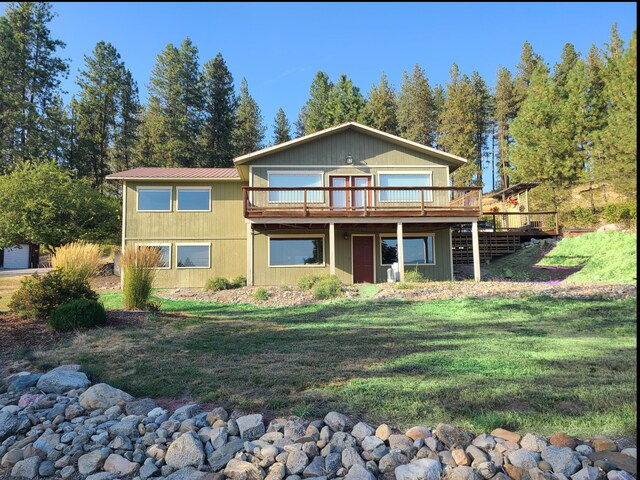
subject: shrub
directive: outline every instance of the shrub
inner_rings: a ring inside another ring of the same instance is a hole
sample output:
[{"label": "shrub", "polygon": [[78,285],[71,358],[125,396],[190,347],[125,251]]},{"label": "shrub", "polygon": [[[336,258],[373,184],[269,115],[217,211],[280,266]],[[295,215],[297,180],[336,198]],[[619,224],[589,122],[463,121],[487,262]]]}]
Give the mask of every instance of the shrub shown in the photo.
[{"label": "shrub", "polygon": [[222,277],[214,277],[207,280],[205,284],[205,290],[214,292],[222,290],[230,289],[230,282],[226,278]]},{"label": "shrub", "polygon": [[82,282],[72,277],[68,277],[60,270],[53,270],[43,275],[35,274],[23,279],[19,288],[12,296],[9,307],[19,315],[31,318],[47,318],[54,309],[73,300],[82,299],[97,300],[97,295],[86,282]]},{"label": "shrub", "polygon": [[157,273],[157,266],[161,264],[162,257],[159,249],[152,247],[143,247],[135,248],[131,247],[126,249],[121,258],[121,266],[124,277],[123,287],[124,303],[124,309],[142,309],[146,308]]},{"label": "shrub", "polygon": [[68,331],[80,328],[88,328],[106,324],[106,313],[103,305],[94,300],[84,299],[77,299],[62,305],[53,310],[50,315],[48,321],[49,326],[58,331]]},{"label": "shrub", "polygon": [[247,282],[247,278],[243,276],[239,276],[231,280],[229,280],[223,277],[215,277],[208,279],[205,285],[205,290],[214,292],[216,291],[232,289],[240,288],[246,286]]},{"label": "shrub", "polygon": [[334,298],[340,295],[342,290],[342,286],[340,281],[337,276],[333,275],[323,277],[318,281],[317,281],[313,287],[313,298],[320,300],[325,299]]},{"label": "shrub", "polygon": [[580,228],[587,228],[596,225],[598,222],[598,215],[589,208],[581,207],[577,207],[570,213],[571,217],[571,221],[575,227]]},{"label": "shrub", "polygon": [[259,301],[267,301],[270,296],[269,292],[264,288],[257,288],[253,294],[253,298]]},{"label": "shrub", "polygon": [[417,270],[412,270],[408,271],[405,271],[404,276],[403,282],[406,283],[418,283],[425,282],[426,280],[422,273]]},{"label": "shrub", "polygon": [[637,225],[637,206],[635,202],[623,202],[625,203],[608,204],[604,209],[603,216],[607,223],[621,223],[628,227]]},{"label": "shrub", "polygon": [[162,305],[160,301],[156,300],[149,300],[146,305],[147,309],[152,315],[156,315],[160,313],[161,307]]},{"label": "shrub", "polygon": [[304,290],[311,290],[315,284],[323,278],[321,275],[305,275],[307,276],[300,277],[298,281],[298,287]]},{"label": "shrub", "polygon": [[287,292],[291,290],[291,286],[287,284],[283,284],[278,288],[283,292]]},{"label": "shrub", "polygon": [[55,269],[61,270],[65,276],[70,277],[79,281],[88,283],[98,272],[101,266],[102,250],[100,246],[82,241],[67,244],[58,248],[51,258],[51,266]]}]

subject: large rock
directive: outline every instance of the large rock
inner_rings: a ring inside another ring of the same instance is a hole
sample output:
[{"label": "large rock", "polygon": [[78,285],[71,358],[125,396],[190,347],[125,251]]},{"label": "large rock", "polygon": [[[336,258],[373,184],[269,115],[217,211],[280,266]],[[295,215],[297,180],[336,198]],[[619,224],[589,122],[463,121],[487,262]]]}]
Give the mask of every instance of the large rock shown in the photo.
[{"label": "large rock", "polygon": [[521,446],[526,449],[535,452],[541,452],[543,448],[548,445],[545,439],[538,435],[527,433],[522,438],[520,442]]},{"label": "large rock", "polygon": [[210,440],[212,445],[214,449],[218,449],[222,447],[227,441],[228,437],[228,429],[225,427],[217,428],[219,427],[212,427],[209,433]]},{"label": "large rock", "polygon": [[447,476],[447,480],[482,480],[482,478],[473,468],[466,466],[457,466],[450,471]]},{"label": "large rock", "polygon": [[361,443],[365,437],[369,436],[373,436],[375,433],[375,428],[368,424],[364,422],[358,422],[353,428],[351,434]]},{"label": "large rock", "polygon": [[605,473],[602,473],[602,477],[600,476],[601,470],[595,467],[588,466],[583,468],[571,476],[571,480],[598,480],[598,478],[603,478]]},{"label": "large rock", "polygon": [[18,420],[17,416],[7,411],[0,411],[0,442],[5,440],[8,437],[17,433],[18,425]]},{"label": "large rock", "polygon": [[236,420],[240,434],[241,439],[246,440],[254,440],[260,438],[265,432],[265,426],[263,420],[263,416],[259,414],[253,414],[240,417]]},{"label": "large rock", "polygon": [[232,480],[262,480],[264,477],[264,472],[255,464],[237,459],[231,459],[228,463],[224,471],[224,476]]},{"label": "large rock", "polygon": [[605,459],[612,464],[618,469],[627,471],[633,475],[637,474],[637,464],[636,459],[628,455],[616,452],[594,452],[588,456],[593,462]]},{"label": "large rock", "polygon": [[287,471],[289,475],[297,475],[301,474],[309,463],[309,459],[307,455],[303,452],[298,450],[293,451],[289,452],[286,462]]},{"label": "large rock", "polygon": [[38,477],[38,472],[41,461],[40,457],[36,456],[32,456],[16,463],[13,467],[11,471],[11,476],[19,478],[34,479]]},{"label": "large rock", "polygon": [[170,419],[178,422],[182,422],[193,417],[201,412],[201,407],[197,404],[190,404],[177,408],[171,416]]},{"label": "large rock", "polygon": [[88,388],[79,398],[79,403],[85,410],[106,409],[116,405],[133,401],[133,397],[127,393],[121,390],[104,383],[100,383]]},{"label": "large rock", "polygon": [[202,444],[197,435],[193,432],[188,432],[183,434],[176,440],[172,442],[167,451],[165,458],[166,464],[174,468],[179,469],[191,466],[198,468],[205,460],[205,455]]},{"label": "large rock", "polygon": [[458,427],[447,424],[441,423],[437,425],[435,432],[435,437],[448,447],[452,447],[456,446],[464,448],[473,442],[474,436],[468,432]]},{"label": "large rock", "polygon": [[51,452],[60,441],[60,434],[48,434],[46,433],[42,435],[34,442],[33,447],[47,454]]},{"label": "large rock", "polygon": [[85,374],[77,370],[78,366],[74,365],[66,365],[54,369],[45,374],[37,380],[36,388],[46,393],[53,393],[60,394],[65,393],[70,390],[87,388],[91,383]]},{"label": "large rock", "polygon": [[353,421],[347,416],[343,414],[336,412],[329,412],[324,419],[324,423],[330,427],[334,432],[340,432],[350,430],[354,427]]},{"label": "large rock", "polygon": [[546,446],[548,447],[543,448],[541,454],[542,459],[551,465],[554,473],[560,473],[568,477],[577,472],[581,465],[581,463],[577,457],[577,453],[570,448],[564,447]]},{"label": "large rock", "polygon": [[233,457],[237,452],[243,449],[244,442],[240,438],[229,442],[209,455],[207,460],[211,468],[214,472],[221,470]]},{"label": "large rock", "polygon": [[36,385],[38,381],[43,375],[42,373],[30,374],[26,371],[25,374],[18,375],[8,383],[8,392],[19,392],[23,390],[27,389]]},{"label": "large rock", "polygon": [[138,463],[132,462],[128,460],[120,455],[115,454],[111,454],[107,459],[104,464],[103,469],[107,472],[115,473],[119,476],[124,476],[131,475],[135,473],[139,470],[140,466]]},{"label": "large rock", "polygon": [[325,470],[325,458],[321,456],[315,456],[309,465],[304,469],[303,473],[303,477],[306,478],[320,477],[325,475],[327,473]]},{"label": "large rock", "polygon": [[106,460],[110,454],[110,450],[107,448],[99,448],[79,457],[78,462],[78,470],[80,474],[85,475],[91,474],[102,468]]},{"label": "large rock", "polygon": [[348,474],[344,478],[344,480],[376,480],[376,477],[368,470],[364,467],[358,464],[354,464],[349,470]]},{"label": "large rock", "polygon": [[165,480],[206,480],[208,476],[208,473],[199,471],[192,467],[187,467],[176,471],[167,476]]},{"label": "large rock", "polygon": [[634,477],[625,471],[619,470],[612,470],[607,473],[607,479],[610,480],[635,480]]},{"label": "large rock", "polygon": [[365,466],[365,462],[360,456],[357,450],[353,447],[349,447],[344,449],[341,454],[342,463],[343,467],[347,468],[347,469],[354,465],[358,464],[364,467]]},{"label": "large rock", "polygon": [[540,459],[540,455],[539,454],[523,448],[523,449],[514,450],[509,452],[508,457],[510,463],[520,468],[527,470],[534,468],[536,468]]},{"label": "large rock", "polygon": [[436,460],[423,458],[408,464],[398,466],[395,470],[395,474],[396,480],[439,480],[442,473],[442,468],[440,462]]}]

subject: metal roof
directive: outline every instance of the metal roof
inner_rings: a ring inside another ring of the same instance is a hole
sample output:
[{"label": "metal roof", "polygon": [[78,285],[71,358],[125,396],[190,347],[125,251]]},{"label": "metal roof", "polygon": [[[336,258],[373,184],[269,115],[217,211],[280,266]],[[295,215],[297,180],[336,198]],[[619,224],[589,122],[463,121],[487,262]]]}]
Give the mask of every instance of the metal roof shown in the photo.
[{"label": "metal roof", "polygon": [[499,200],[503,198],[508,198],[512,196],[533,188],[541,184],[539,182],[522,182],[497,192],[490,192],[485,196]]},{"label": "metal roof", "polygon": [[105,179],[112,180],[116,180],[171,179],[183,179],[187,180],[194,179],[240,179],[236,168],[172,168],[150,167],[141,167],[108,175]]}]

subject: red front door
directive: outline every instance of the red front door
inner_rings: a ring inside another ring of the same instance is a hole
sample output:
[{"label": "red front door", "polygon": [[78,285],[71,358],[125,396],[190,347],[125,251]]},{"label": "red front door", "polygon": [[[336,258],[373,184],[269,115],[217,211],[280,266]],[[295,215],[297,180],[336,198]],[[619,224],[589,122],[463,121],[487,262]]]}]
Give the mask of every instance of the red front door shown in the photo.
[{"label": "red front door", "polygon": [[374,236],[353,236],[352,239],[353,276],[353,283],[374,283]]}]

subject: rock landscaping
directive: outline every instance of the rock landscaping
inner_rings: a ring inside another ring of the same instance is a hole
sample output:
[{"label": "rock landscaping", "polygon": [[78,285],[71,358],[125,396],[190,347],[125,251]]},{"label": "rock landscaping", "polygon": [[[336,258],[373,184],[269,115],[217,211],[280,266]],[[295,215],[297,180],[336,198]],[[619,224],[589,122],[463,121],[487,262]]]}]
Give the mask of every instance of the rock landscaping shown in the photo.
[{"label": "rock landscaping", "polygon": [[185,405],[171,412],[158,406],[153,399],[135,399],[127,393],[103,383],[93,385],[77,365],[65,365],[40,375],[24,371],[0,380],[0,477],[36,479],[41,478],[101,480],[126,479],[297,480],[307,479],[384,480],[509,480],[630,480],[636,476],[636,448],[599,436],[583,441],[559,432],[548,439],[530,433],[523,435],[500,428],[488,433],[475,434],[453,425],[416,426],[402,432],[384,423],[376,427],[332,411],[323,418],[312,421],[294,417],[265,420],[262,415],[226,411],[222,407],[204,412],[198,404]]}]

